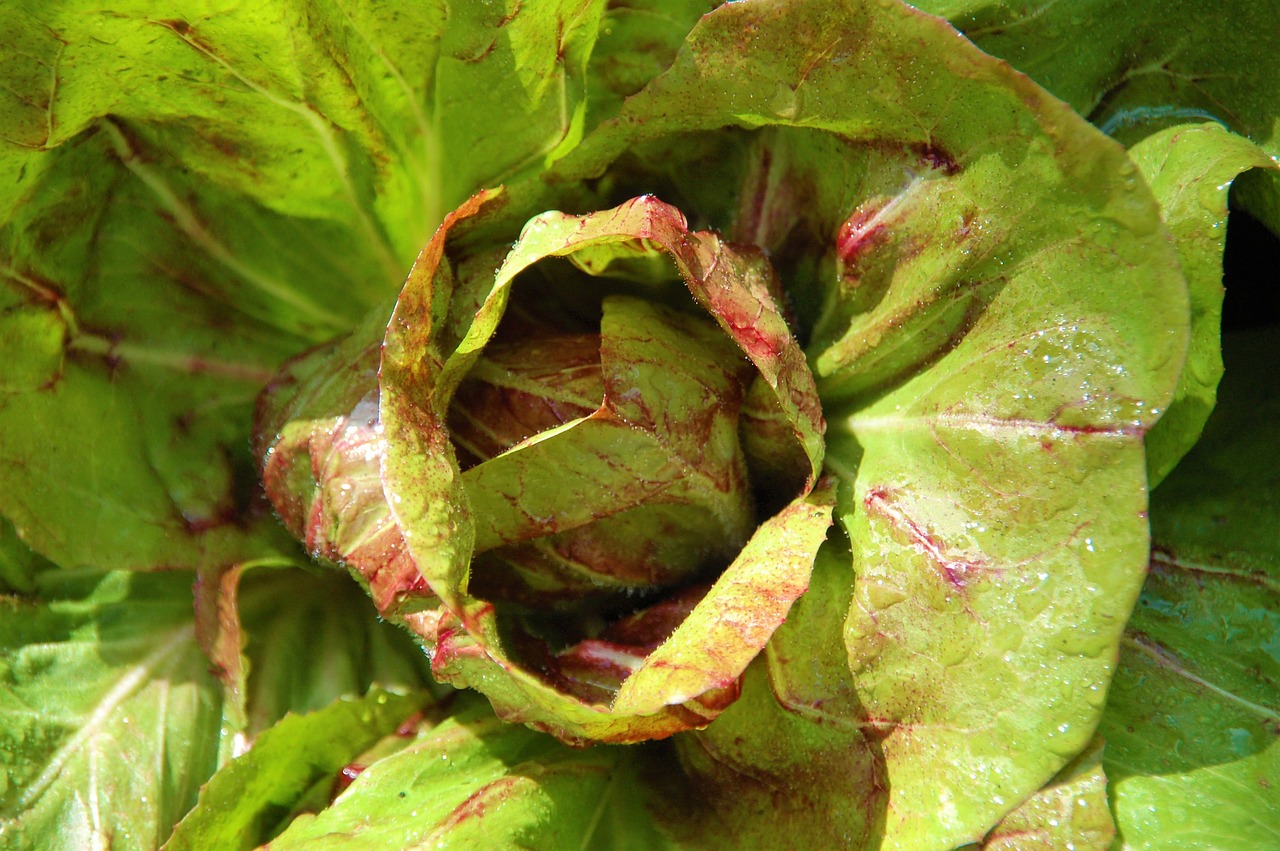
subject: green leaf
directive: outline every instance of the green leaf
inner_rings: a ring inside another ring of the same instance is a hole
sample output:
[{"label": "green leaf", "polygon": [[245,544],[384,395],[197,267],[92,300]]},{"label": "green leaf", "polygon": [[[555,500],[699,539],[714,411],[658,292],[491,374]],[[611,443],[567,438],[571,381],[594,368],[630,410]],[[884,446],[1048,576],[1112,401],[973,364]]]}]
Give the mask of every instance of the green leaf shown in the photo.
[{"label": "green leaf", "polygon": [[[87,848],[110,842],[121,848],[155,848],[194,802],[197,790],[222,761],[286,713],[324,706],[343,694],[364,693],[372,680],[410,689],[429,681],[421,653],[401,630],[376,622],[362,593],[343,577],[317,577],[281,570],[255,572],[225,604],[193,620],[190,573],[109,573],[44,569],[34,577],[38,600],[5,597],[0,625],[0,713],[4,735],[0,781],[0,833],[16,848]],[[198,638],[212,616],[228,638],[213,670]],[[234,583],[219,589],[223,595],[237,590]],[[245,640],[245,661],[237,659]]]},{"label": "green leaf", "polygon": [[346,699],[304,715],[288,715],[258,737],[248,752],[222,767],[202,790],[198,803],[180,823],[164,847],[168,850],[217,848],[222,849],[250,849],[273,837],[304,794],[318,783],[335,783],[341,771],[379,740],[397,731],[409,718],[430,705],[431,699],[423,694],[398,695],[375,689],[361,699]]},{"label": "green leaf", "polygon": [[1220,389],[1220,401],[1199,445],[1153,495],[1151,572],[1121,649],[1120,664],[1100,730],[1107,741],[1105,761],[1120,838],[1125,848],[1270,847],[1280,836],[1280,823],[1274,803],[1280,783],[1280,689],[1280,534],[1273,519],[1280,508],[1280,476],[1273,461],[1280,411],[1273,366],[1279,340],[1274,330],[1225,337],[1227,372]]},{"label": "green leaf", "polygon": [[884,839],[888,798],[885,757],[875,730],[859,724],[857,697],[849,686],[848,659],[840,637],[853,589],[847,551],[832,541],[820,549],[811,574],[809,591],[798,600],[765,649],[764,662],[747,669],[741,697],[707,729],[675,737],[683,774],[671,780],[669,798],[653,808],[661,826],[688,848],[787,848],[797,836],[814,847],[877,848]]},{"label": "green leaf", "polygon": [[[27,48],[9,60],[23,70],[5,96],[22,105],[4,140],[14,145],[43,149],[54,155],[109,117],[131,137],[129,145],[148,162],[125,161],[159,193],[178,173],[148,161],[159,150],[236,200],[229,212],[252,215],[255,203],[283,216],[311,219],[298,230],[314,238],[292,249],[269,230],[258,237],[283,249],[294,262],[305,258],[305,248],[322,250],[325,222],[338,226],[327,235],[363,236],[369,245],[347,244],[352,278],[345,292],[368,282],[368,259],[396,275],[405,256],[420,244],[437,177],[428,155],[433,140],[424,105],[433,76],[444,13],[440,3],[423,3],[407,9],[322,3],[234,9],[206,0],[186,0],[161,18],[148,2],[130,2],[106,8],[92,0],[81,0],[50,6],[25,0],[5,7],[5,29]],[[179,229],[187,231],[198,249],[223,236],[224,223],[182,220],[183,192],[170,195]],[[251,257],[226,257],[243,272],[271,272],[249,261],[264,258],[250,249]],[[243,248],[230,241],[222,243],[235,256]],[[287,288],[307,288],[298,277]]]},{"label": "green leaf", "polygon": [[246,739],[269,727],[286,714],[314,711],[345,695],[364,695],[373,685],[405,692],[434,685],[429,672],[429,661],[404,631],[380,620],[360,588],[339,572],[317,574],[263,566],[231,575],[219,586],[219,605],[209,613],[197,608],[197,632],[211,627],[207,618],[217,616],[217,639],[202,643],[202,647],[222,648],[222,654],[208,653],[228,691],[228,700],[239,700],[243,707],[243,734]]},{"label": "green leaf", "polygon": [[622,684],[614,702],[614,711],[646,714],[714,689],[729,686],[745,669],[786,618],[793,603],[807,590],[815,556],[829,530],[834,486],[825,481],[811,495],[795,501],[761,525],[732,564],[725,569],[698,605]]},{"label": "green leaf", "polygon": [[11,523],[0,516],[0,593],[14,593],[29,594],[35,591],[37,586],[36,581],[39,574],[57,566],[32,551],[18,536]]},{"label": "green leaf", "polygon": [[641,804],[645,795],[639,772],[649,756],[642,748],[602,747],[578,751],[526,728],[499,722],[480,699],[460,697],[451,716],[438,723],[425,723],[414,740],[395,753],[370,764],[330,806],[313,816],[301,815],[269,846],[276,851],[293,848],[368,848],[407,847],[515,849],[519,848],[658,849],[672,847],[654,828]]},{"label": "green leaf", "polygon": [[[844,522],[852,543],[857,585],[844,637],[864,717],[886,731],[893,833],[902,829],[904,846],[924,842],[926,833],[973,841],[967,832],[1040,786],[1088,743],[1101,710],[1121,632],[1141,584],[1147,547],[1145,472],[1142,434],[1170,397],[1178,363],[1145,361],[1166,337],[1163,324],[1138,331],[1141,316],[1162,313],[1161,281],[1146,289],[1111,290],[1106,277],[1066,277],[1061,288],[1047,289],[1035,272],[1010,282],[979,325],[934,367],[846,420],[863,451]],[[1139,338],[1147,341],[1147,355],[1125,349]],[[1117,332],[1128,320],[1137,337],[1123,340]],[[1090,310],[1081,306],[1099,298],[1113,303]]]},{"label": "green leaf", "polygon": [[444,32],[433,100],[435,125],[448,167],[442,170],[441,187],[449,209],[480,187],[497,185],[522,174],[538,170],[578,142],[583,131],[587,101],[587,66],[598,35],[604,0],[563,0],[551,3],[526,4],[515,0],[483,4],[456,0],[448,3],[448,26]]},{"label": "green leaf", "polygon": [[1162,218],[1176,241],[1180,263],[1190,288],[1192,333],[1188,360],[1172,405],[1146,438],[1148,477],[1154,489],[1198,438],[1215,403],[1217,384],[1221,377],[1222,255],[1226,236],[1227,194],[1236,176],[1251,168],[1280,172],[1280,166],[1253,143],[1212,124],[1175,127],[1149,135],[1129,151],[1160,203]]},{"label": "green leaf", "polygon": [[[258,555],[285,546],[251,509],[252,470],[242,442],[255,393],[293,339],[265,333],[253,322],[217,331],[217,303],[163,279],[157,268],[181,269],[175,255],[182,243],[159,215],[155,199],[112,155],[108,129],[62,150],[39,176],[27,180],[23,200],[0,226],[5,286],[0,292],[1,335],[13,340],[18,368],[10,373],[0,398],[0,462],[5,482],[0,508],[30,547],[60,564],[106,568],[189,567]],[[65,228],[64,221],[85,221],[87,228]],[[140,209],[158,217],[150,222]]]},{"label": "green leaf", "polygon": [[[1258,144],[1271,157],[1280,155],[1280,126],[1274,121],[1280,97],[1280,58],[1275,50],[1271,24],[1278,10],[1276,3],[1232,0],[1207,6],[1194,0],[1121,2],[1117,0],[1095,0],[1049,5],[1034,0],[916,0],[918,8],[946,17],[985,51],[1005,59],[1064,100],[1107,133],[1131,145],[1149,134],[1188,122],[1215,121]],[[1275,231],[1280,231],[1280,179],[1258,176],[1245,181],[1251,189],[1239,197],[1251,212]]]},{"label": "green leaf", "polygon": [[1101,740],[1096,741],[1064,769],[1045,787],[1005,817],[985,839],[981,848],[993,851],[1023,851],[1071,848],[1081,851],[1108,851],[1115,837],[1115,826],[1108,808],[1107,780],[1102,767],[1103,746]]},{"label": "green leaf", "polygon": [[195,641],[191,612],[190,576],[179,573],[151,574],[46,571],[37,578],[41,603],[4,597],[0,629],[0,750],[0,840],[14,849],[155,848],[195,800],[196,792],[217,766],[224,722],[222,693]]},{"label": "green leaf", "polygon": [[[1009,3],[990,0],[917,0],[916,7],[946,17],[986,52],[1006,59],[1106,131],[1132,142],[1154,131],[1190,121],[1215,120],[1254,140],[1271,153],[1280,153],[1280,134],[1273,122],[1276,103],[1280,102],[1280,60],[1275,53],[1270,25],[1276,10],[1274,4],[1232,0],[1209,7],[1191,0],[1120,2],[1116,0],[1085,0],[1064,5],[1018,0]],[[1072,50],[1063,49],[1064,39],[1070,39]]]},{"label": "green leaf", "polygon": [[[160,17],[151,3],[103,4],[81,0],[51,6],[25,0],[0,9],[6,86],[0,94],[0,257],[0,352],[11,365],[0,384],[0,464],[5,480],[0,509],[31,547],[59,563],[114,568],[189,567],[265,557],[280,549],[249,499],[253,477],[244,444],[255,394],[284,358],[341,331],[395,288],[444,210],[510,164],[495,153],[540,161],[559,143],[572,144],[583,123],[584,76],[602,5],[598,0],[533,7],[494,17],[473,4],[458,4],[446,31],[446,4],[287,3],[261,9],[187,0]],[[457,52],[500,41],[485,61],[468,64]],[[476,93],[492,94],[501,108],[479,110]],[[94,423],[91,440],[78,426]]]},{"label": "green leaf", "polygon": [[[347,325],[351,304],[368,304],[396,283],[430,224],[422,189],[433,177],[421,172],[411,112],[424,96],[406,81],[430,78],[430,10],[372,13],[321,6],[225,11],[197,1],[161,20],[149,4],[23,3],[4,7],[5,29],[23,49],[4,54],[23,68],[2,96],[22,106],[6,112],[0,155],[8,182],[0,233],[0,346],[16,349],[0,402],[4,485],[0,508],[34,549],[61,564],[116,568],[189,567],[263,556],[279,547],[251,503],[254,476],[244,443],[255,393],[286,356]],[[415,41],[392,35],[412,25]]]},{"label": "green leaf", "polygon": [[634,94],[670,65],[688,33],[702,15],[719,5],[720,0],[633,0],[633,2],[608,4],[603,13],[599,34],[587,73],[588,87],[587,121],[590,129],[600,122],[615,115],[626,98]]}]

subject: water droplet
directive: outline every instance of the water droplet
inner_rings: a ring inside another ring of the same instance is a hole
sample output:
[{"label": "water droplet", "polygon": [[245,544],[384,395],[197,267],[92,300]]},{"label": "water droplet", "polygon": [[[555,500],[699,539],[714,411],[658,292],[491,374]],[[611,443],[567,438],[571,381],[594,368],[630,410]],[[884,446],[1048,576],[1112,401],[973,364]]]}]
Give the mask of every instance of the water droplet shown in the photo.
[{"label": "water droplet", "polygon": [[905,599],[907,595],[901,589],[878,580],[872,580],[863,585],[868,602],[873,609],[882,610],[889,608]]},{"label": "water droplet", "polygon": [[769,104],[769,109],[778,117],[789,120],[797,118],[800,107],[800,99],[796,90],[785,84],[779,84],[775,90]]}]

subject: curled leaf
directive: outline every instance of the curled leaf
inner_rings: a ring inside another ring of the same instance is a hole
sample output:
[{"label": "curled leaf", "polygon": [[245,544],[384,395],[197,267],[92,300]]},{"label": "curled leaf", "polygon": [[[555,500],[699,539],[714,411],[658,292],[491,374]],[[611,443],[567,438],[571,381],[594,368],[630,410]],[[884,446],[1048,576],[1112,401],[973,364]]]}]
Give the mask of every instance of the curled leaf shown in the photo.
[{"label": "curled leaf", "polygon": [[[691,231],[679,211],[648,196],[586,217],[549,213],[531,219],[495,275],[486,269],[485,228],[508,202],[497,190],[479,194],[450,216],[420,256],[377,347],[383,323],[375,320],[340,344],[297,361],[266,397],[258,426],[265,481],[282,517],[318,556],[346,564],[367,583],[381,612],[411,627],[429,649],[437,677],[484,691],[501,714],[572,740],[634,741],[705,725],[737,696],[737,679],[806,587],[812,559],[830,524],[833,488],[813,489],[822,466],[822,413],[805,360],[775,302],[771,268],[758,252],[733,248],[713,233]],[[523,301],[512,313],[515,331],[503,324],[518,276],[544,258],[565,256],[590,276],[660,251],[713,321],[684,307],[618,293],[601,297],[599,330],[592,336],[536,318],[537,307]],[[802,493],[756,531],[753,498],[739,436],[739,410],[753,378],[803,456]],[[667,607],[661,600],[684,593],[687,607]],[[538,611],[548,601],[561,613],[550,620]],[[645,621],[644,640],[623,625]],[[706,652],[732,639],[734,647]]]}]

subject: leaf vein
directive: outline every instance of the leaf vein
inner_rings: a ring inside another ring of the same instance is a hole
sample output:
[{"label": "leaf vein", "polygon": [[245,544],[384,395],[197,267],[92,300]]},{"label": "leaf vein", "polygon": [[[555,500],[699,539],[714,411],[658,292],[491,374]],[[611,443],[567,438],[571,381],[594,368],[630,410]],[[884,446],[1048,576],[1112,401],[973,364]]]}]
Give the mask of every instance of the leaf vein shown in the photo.
[{"label": "leaf vein", "polygon": [[[98,734],[111,716],[121,705],[144,686],[148,678],[176,652],[194,639],[194,624],[178,630],[140,663],[125,670],[115,684],[102,698],[82,726],[53,753],[41,774],[17,797],[16,808],[20,810],[29,808],[48,788],[56,779],[72,756],[86,746],[93,747]],[[96,774],[91,771],[91,782],[96,782]]]}]

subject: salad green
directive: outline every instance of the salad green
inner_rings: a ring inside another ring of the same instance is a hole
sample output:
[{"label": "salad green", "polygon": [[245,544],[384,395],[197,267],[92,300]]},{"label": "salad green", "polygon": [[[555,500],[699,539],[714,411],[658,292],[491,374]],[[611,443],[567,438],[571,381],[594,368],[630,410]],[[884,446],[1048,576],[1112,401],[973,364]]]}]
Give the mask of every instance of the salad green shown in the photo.
[{"label": "salad green", "polygon": [[[1223,376],[1222,263],[1229,202],[1278,229],[1276,46],[1245,2],[1209,17],[1192,4],[903,3],[893,0],[371,2],[292,0],[252,7],[216,0],[18,3],[0,9],[0,354],[0,839],[12,848],[949,848],[1268,847],[1280,834],[1270,801],[1280,780],[1280,549],[1267,365],[1275,329],[1228,338]],[[1064,31],[1096,33],[1066,51]]]}]

